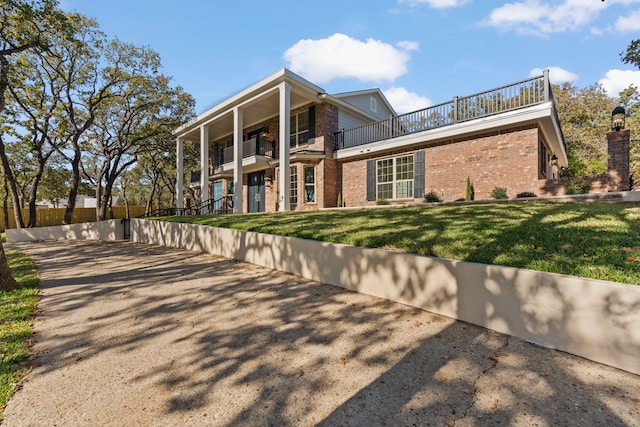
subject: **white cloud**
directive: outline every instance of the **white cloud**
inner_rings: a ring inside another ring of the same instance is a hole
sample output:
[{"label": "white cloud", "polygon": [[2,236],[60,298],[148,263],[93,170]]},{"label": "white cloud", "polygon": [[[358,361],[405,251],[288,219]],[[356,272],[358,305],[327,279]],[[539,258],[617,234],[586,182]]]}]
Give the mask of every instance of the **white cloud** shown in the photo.
[{"label": "white cloud", "polygon": [[616,98],[618,97],[620,92],[628,87],[632,84],[640,89],[640,71],[626,70],[612,69],[607,72],[604,77],[599,82],[602,86],[609,97]]},{"label": "white cloud", "polygon": [[536,0],[525,0],[519,2],[509,3],[493,10],[484,24],[504,30],[512,30],[522,34],[536,34],[541,35],[558,32],[572,31],[582,27],[596,19],[600,12],[609,6],[611,2],[576,0],[565,0],[559,3],[555,2]]},{"label": "white cloud", "polygon": [[419,43],[415,41],[401,41],[396,44],[397,46],[405,51],[419,50]]},{"label": "white cloud", "polygon": [[614,27],[618,31],[623,32],[627,32],[640,31],[640,10],[636,10],[628,15],[619,17],[616,21]]},{"label": "white cloud", "polygon": [[422,4],[426,4],[432,8],[441,9],[462,6],[470,0],[399,0],[399,3],[403,4],[407,4],[411,6],[416,6]]},{"label": "white cloud", "polygon": [[432,101],[427,98],[408,91],[404,88],[398,87],[392,87],[383,91],[385,96],[396,111],[396,112],[400,114],[425,108],[432,105]]},{"label": "white cloud", "polygon": [[[571,72],[560,67],[554,66],[550,66],[545,68],[549,70],[549,80],[554,84],[560,84],[566,82],[573,82],[579,79],[577,74]],[[543,69],[539,68],[535,68],[531,70],[529,77],[539,76],[543,73]]]},{"label": "white cloud", "polygon": [[284,53],[284,58],[289,64],[289,68],[293,71],[316,83],[325,83],[336,78],[355,78],[367,82],[393,81],[398,77],[407,73],[407,64],[410,58],[409,51],[416,50],[419,46],[417,42],[405,41],[400,42],[395,46],[378,40],[370,39],[363,41],[355,39],[343,34],[337,33],[327,38],[316,40],[307,39],[298,41]]}]

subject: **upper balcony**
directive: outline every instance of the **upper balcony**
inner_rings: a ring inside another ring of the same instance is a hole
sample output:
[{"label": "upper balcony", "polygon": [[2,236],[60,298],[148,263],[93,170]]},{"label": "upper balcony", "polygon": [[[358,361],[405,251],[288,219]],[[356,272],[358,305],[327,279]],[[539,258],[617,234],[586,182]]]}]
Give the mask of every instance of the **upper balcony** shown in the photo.
[{"label": "upper balcony", "polygon": [[[266,157],[272,159],[278,158],[277,145],[275,141],[257,137],[243,142],[243,159],[255,157]],[[234,156],[234,147],[228,147],[222,150],[222,158],[220,164],[221,165],[233,162]]]},{"label": "upper balcony", "polygon": [[[553,97],[547,71],[541,76],[528,79],[465,97],[454,97],[451,101],[365,125],[352,129],[339,131],[335,135],[335,149],[338,150],[355,147],[425,131],[452,125],[528,107],[552,101]],[[553,109],[556,121],[557,115],[554,109]]]}]

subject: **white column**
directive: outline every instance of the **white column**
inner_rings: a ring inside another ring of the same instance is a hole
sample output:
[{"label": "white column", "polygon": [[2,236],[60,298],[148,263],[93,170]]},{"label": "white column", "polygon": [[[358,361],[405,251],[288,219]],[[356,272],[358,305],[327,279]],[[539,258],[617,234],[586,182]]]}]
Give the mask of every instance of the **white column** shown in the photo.
[{"label": "white column", "polygon": [[184,181],[183,158],[183,141],[177,138],[176,143],[176,203],[176,207],[180,209],[184,208],[183,193]]},{"label": "white column", "polygon": [[234,202],[233,213],[243,213],[243,173],[242,169],[243,151],[243,111],[236,107],[234,110],[233,146],[234,158],[234,172],[233,176],[234,182]]},{"label": "white column", "polygon": [[200,145],[201,155],[200,164],[201,170],[200,185],[201,189],[200,196],[200,202],[203,203],[211,198],[209,188],[209,143],[208,126],[200,126]]},{"label": "white column", "polygon": [[289,149],[290,139],[290,87],[288,83],[284,82],[279,85],[279,165],[278,188],[278,210],[282,212],[290,211],[290,153]]}]

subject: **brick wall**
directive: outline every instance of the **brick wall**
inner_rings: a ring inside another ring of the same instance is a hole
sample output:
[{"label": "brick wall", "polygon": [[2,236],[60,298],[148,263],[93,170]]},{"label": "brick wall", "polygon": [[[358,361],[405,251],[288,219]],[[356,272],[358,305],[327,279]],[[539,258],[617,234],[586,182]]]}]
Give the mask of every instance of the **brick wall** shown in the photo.
[{"label": "brick wall", "polygon": [[574,178],[563,178],[552,180],[540,180],[538,184],[539,191],[535,193],[541,196],[561,196],[567,194],[567,186],[574,180],[579,180],[589,185],[589,193],[601,193],[623,191],[628,191],[630,188],[629,175],[630,177],[630,153],[629,149],[630,133],[629,129],[618,132],[611,132],[607,134],[608,146],[608,173],[599,175]]},{"label": "brick wall", "polygon": [[425,192],[435,191],[445,201],[450,201],[465,197],[467,177],[471,180],[475,191],[475,199],[489,199],[491,191],[496,187],[506,188],[509,196],[525,191],[535,191],[538,177],[538,128],[530,127],[456,142],[427,149],[425,157],[426,179]]},{"label": "brick wall", "polygon": [[[560,196],[567,195],[567,187],[572,180],[579,179],[577,178],[558,178],[560,179],[538,180],[538,191],[534,191],[535,194],[539,196]],[[618,191],[616,190],[611,190],[611,183],[610,176],[606,174],[578,178],[589,186],[590,188],[589,193],[605,193],[609,191]]]},{"label": "brick wall", "polygon": [[366,159],[363,159],[342,164],[341,173],[344,178],[342,181],[342,197],[343,205],[349,207],[371,205],[376,203],[374,202],[366,202]]},{"label": "brick wall", "polygon": [[322,135],[322,149],[325,154],[325,159],[321,164],[321,173],[318,174],[318,184],[319,193],[323,193],[323,199],[319,207],[333,207],[337,206],[338,195],[340,191],[341,176],[339,175],[340,169],[337,161],[333,159],[334,145],[334,140],[333,135],[338,129],[338,108],[327,103],[316,106],[316,135]]},{"label": "brick wall", "polygon": [[629,180],[630,172],[630,130],[623,130],[618,132],[611,132],[607,134],[608,146],[608,171],[611,181],[612,191],[628,191],[630,188]]},{"label": "brick wall", "polygon": [[[538,192],[538,144],[540,136],[536,126],[530,127],[478,136],[471,139],[462,139],[445,142],[437,146],[420,148],[425,150],[425,193],[435,191],[443,201],[453,201],[465,197],[467,176],[473,184],[476,199],[488,199],[494,187],[505,187],[510,198],[525,191]],[[366,202],[366,159],[342,163],[342,176],[347,177],[342,186],[344,199],[347,206],[370,205],[376,202]],[[415,152],[415,150],[397,152],[390,156],[376,157],[377,159]]]}]

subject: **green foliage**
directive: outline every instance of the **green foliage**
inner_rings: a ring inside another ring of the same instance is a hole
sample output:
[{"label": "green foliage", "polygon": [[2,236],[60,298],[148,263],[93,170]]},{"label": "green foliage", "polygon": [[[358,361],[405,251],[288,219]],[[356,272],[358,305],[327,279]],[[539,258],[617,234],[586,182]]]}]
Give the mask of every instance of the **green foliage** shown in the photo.
[{"label": "green foliage", "polygon": [[636,39],[631,41],[627,48],[626,52],[621,53],[621,59],[623,63],[629,64],[634,66],[640,69],[640,39]]},{"label": "green foliage", "polygon": [[495,187],[491,192],[491,197],[497,199],[507,199],[508,197],[506,188],[499,187]]},{"label": "green foliage", "polygon": [[580,177],[576,177],[569,180],[566,187],[566,194],[569,195],[588,194],[591,188],[590,183],[585,180],[585,179]]},{"label": "green foliage", "polygon": [[432,191],[424,195],[425,202],[429,203],[436,202],[440,202],[442,201],[440,197],[435,191]]},{"label": "green foliage", "polygon": [[594,85],[583,88],[579,88],[570,83],[565,83],[559,86],[554,85],[552,89],[566,144],[569,163],[566,176],[574,176],[593,175],[607,172],[607,152],[606,135],[610,131],[611,119],[611,112],[616,104],[614,100],[608,96],[600,85]]},{"label": "green foliage", "polygon": [[38,190],[39,199],[51,202],[56,207],[58,206],[60,201],[64,199],[68,196],[69,182],[71,177],[71,173],[68,169],[61,167],[56,168],[50,167],[45,167],[45,168],[42,180]]},{"label": "green foliage", "polygon": [[376,204],[379,205],[388,205],[390,204],[388,200],[384,198],[379,198],[381,199],[377,199]]},{"label": "green foliage", "polygon": [[337,207],[342,207],[343,204],[342,199],[341,193],[339,193],[338,196],[337,203]]},{"label": "green foliage", "polygon": [[29,347],[29,340],[32,334],[30,325],[31,317],[35,311],[38,300],[38,286],[37,269],[33,261],[24,254],[14,251],[7,251],[6,253],[13,276],[21,287],[13,291],[0,293],[0,422],[3,417],[3,412],[8,400],[18,388],[21,381],[30,370],[23,363],[30,356]]},{"label": "green foliage", "polygon": [[533,198],[538,196],[535,193],[531,192],[521,192],[516,195],[516,198]]},{"label": "green foliage", "polygon": [[640,205],[608,203],[557,203],[537,201],[513,202],[502,203],[467,204],[355,210],[344,210],[233,215],[166,217],[168,221],[193,223],[282,235],[375,248],[383,248],[417,254],[490,264],[503,265],[635,284],[640,286]]}]

